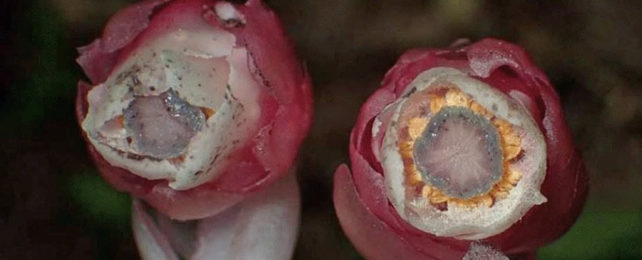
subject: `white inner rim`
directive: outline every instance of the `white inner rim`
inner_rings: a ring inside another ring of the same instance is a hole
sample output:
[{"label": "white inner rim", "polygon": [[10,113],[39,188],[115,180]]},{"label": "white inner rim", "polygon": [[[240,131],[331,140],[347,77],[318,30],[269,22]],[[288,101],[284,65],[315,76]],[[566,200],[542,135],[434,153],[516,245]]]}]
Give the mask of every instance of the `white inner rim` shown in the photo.
[{"label": "white inner rim", "polygon": [[[112,165],[126,169],[139,176],[152,180],[167,179],[171,188],[181,190],[192,188],[217,177],[226,163],[223,163],[234,150],[246,143],[260,115],[259,99],[260,87],[249,70],[247,49],[235,46],[235,37],[230,33],[203,23],[192,22],[154,39],[133,51],[129,58],[115,70],[105,82],[92,88],[87,97],[89,105],[88,114],[82,123],[82,127],[94,147]],[[183,162],[156,159],[147,157],[132,159],[126,154],[140,154],[133,146],[126,141],[127,137],[132,135],[125,129],[108,129],[104,123],[122,114],[136,96],[155,96],[171,88],[184,100],[193,106],[211,109],[216,112],[205,123],[201,130],[193,136],[183,155]],[[136,75],[144,87],[138,88],[127,87],[117,76],[127,72],[133,65],[142,68]],[[165,65],[168,59],[181,63],[170,68]],[[147,86],[155,86],[153,91]]]},{"label": "white inner rim", "polygon": [[[526,154],[513,165],[522,173],[522,178],[510,192],[506,198],[497,200],[492,207],[479,206],[474,208],[470,208],[449,203],[447,211],[441,211],[431,205],[429,201],[421,196],[407,197],[403,161],[398,149],[398,121],[401,110],[408,97],[400,99],[386,108],[394,113],[387,127],[381,151],[382,160],[388,196],[400,216],[418,229],[439,236],[454,237],[460,239],[481,239],[501,233],[522,217],[532,206],[544,203],[547,199],[539,192],[546,173],[546,144],[539,129],[526,109],[499,91],[453,68],[439,67],[422,72],[408,85],[402,96],[413,91],[440,88],[446,83],[456,86],[459,90],[469,95],[479,104],[499,117],[524,130],[520,137],[522,140],[521,147]],[[382,125],[378,117],[372,128],[373,133],[379,132]]]}]

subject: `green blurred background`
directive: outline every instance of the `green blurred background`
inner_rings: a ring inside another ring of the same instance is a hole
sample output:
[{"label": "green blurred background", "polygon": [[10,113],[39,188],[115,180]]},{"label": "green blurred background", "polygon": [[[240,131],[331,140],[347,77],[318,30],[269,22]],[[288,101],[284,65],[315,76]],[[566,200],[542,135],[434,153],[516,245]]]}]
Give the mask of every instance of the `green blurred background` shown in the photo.
[{"label": "green blurred background", "polygon": [[[267,0],[268,5],[280,15],[313,79],[316,104],[315,123],[301,153],[299,177],[303,194],[302,226],[294,259],[360,259],[338,226],[331,203],[332,174],[337,165],[346,161],[348,136],[361,104],[377,86],[384,73],[405,49],[416,47],[444,47],[461,37],[474,40],[489,36],[498,37],[520,44],[530,51],[535,61],[550,77],[560,94],[576,143],[583,153],[591,179],[591,191],[585,210],[574,227],[562,238],[538,252],[540,259],[642,259],[642,35],[642,1],[585,0],[581,1],[488,1],[451,0],[429,1],[409,0],[385,1],[363,0]],[[29,1],[3,1],[0,6],[0,170],[0,259],[134,259],[138,257],[129,226],[130,201],[128,196],[114,191],[101,180],[88,157],[74,117],[75,82],[85,77],[74,61],[77,47],[86,44],[99,35],[107,17],[133,0],[34,0]]]}]

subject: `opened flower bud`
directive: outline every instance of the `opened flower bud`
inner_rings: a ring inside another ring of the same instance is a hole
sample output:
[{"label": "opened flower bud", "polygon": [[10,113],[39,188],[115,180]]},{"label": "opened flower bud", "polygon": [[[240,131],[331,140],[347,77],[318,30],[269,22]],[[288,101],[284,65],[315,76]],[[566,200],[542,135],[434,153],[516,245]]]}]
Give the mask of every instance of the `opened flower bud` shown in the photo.
[{"label": "opened flower bud", "polygon": [[586,196],[587,179],[580,156],[572,144],[570,133],[564,121],[559,99],[543,73],[536,68],[521,48],[501,40],[487,39],[463,47],[441,50],[414,50],[407,52],[387,74],[380,89],[364,104],[351,136],[350,149],[352,172],[345,166],[340,167],[335,176],[335,206],[342,226],[359,251],[369,258],[420,258],[461,259],[477,240],[508,255],[531,253],[564,233],[579,215]]},{"label": "opened flower bud", "polygon": [[144,200],[157,210],[173,219],[186,220],[212,216],[242,200],[246,195],[264,188],[285,175],[292,166],[298,147],[308,130],[312,113],[310,83],[305,71],[296,59],[292,45],[288,40],[276,16],[257,0],[241,5],[212,0],[186,0],[166,1],[157,0],[142,2],[121,10],[108,23],[101,38],[82,48],[78,60],[92,83],[79,83],[77,103],[78,119],[89,145],[91,154],[105,179],[115,187]]}]

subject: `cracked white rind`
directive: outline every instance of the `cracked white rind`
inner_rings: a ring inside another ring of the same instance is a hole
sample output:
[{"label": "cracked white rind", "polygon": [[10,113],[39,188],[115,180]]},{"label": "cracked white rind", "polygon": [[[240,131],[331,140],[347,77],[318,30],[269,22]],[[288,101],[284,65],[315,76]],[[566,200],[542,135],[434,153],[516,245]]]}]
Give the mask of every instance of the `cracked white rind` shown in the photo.
[{"label": "cracked white rind", "polygon": [[[87,97],[89,106],[87,115],[81,125],[91,143],[107,162],[114,166],[123,168],[141,177],[152,180],[168,180],[170,187],[177,190],[186,190],[212,180],[221,174],[232,152],[245,145],[256,126],[260,113],[259,101],[260,87],[249,70],[249,54],[245,48],[236,46],[236,40],[234,35],[222,29],[202,24],[193,24],[181,27],[159,36],[141,45],[130,53],[129,57],[116,68],[106,81],[93,87]],[[125,110],[136,96],[156,96],[172,88],[180,98],[195,107],[210,109],[215,112],[192,138],[182,155],[182,160],[164,160],[147,156],[134,145],[127,141],[127,137],[132,136],[124,127],[114,126],[112,119],[122,115]]]},{"label": "cracked white rind", "polygon": [[[385,111],[393,111],[390,123],[385,126],[375,121],[372,132],[386,131],[381,150],[382,164],[386,181],[387,193],[389,199],[401,217],[416,228],[438,236],[469,240],[483,239],[503,232],[520,219],[532,206],[544,203],[546,199],[539,190],[546,174],[546,145],[544,137],[529,113],[523,106],[487,84],[471,77],[456,69],[443,67],[436,67],[420,73],[406,88],[400,99],[386,107]],[[424,90],[440,88],[445,84],[455,86],[489,111],[520,129],[521,146],[525,155],[511,166],[522,172],[522,178],[510,192],[506,198],[496,200],[491,207],[480,205],[472,208],[449,203],[447,211],[441,211],[433,206],[427,199],[417,195],[407,196],[407,194],[417,194],[413,192],[406,192],[404,167],[398,147],[398,120],[404,103],[412,93]]]}]

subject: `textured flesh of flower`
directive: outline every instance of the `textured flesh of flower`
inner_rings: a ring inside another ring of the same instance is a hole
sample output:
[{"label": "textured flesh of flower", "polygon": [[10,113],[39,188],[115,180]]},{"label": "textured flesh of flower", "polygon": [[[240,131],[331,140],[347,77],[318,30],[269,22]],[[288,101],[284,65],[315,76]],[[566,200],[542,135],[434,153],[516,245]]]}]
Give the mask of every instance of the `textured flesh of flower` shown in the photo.
[{"label": "textured flesh of flower", "polygon": [[248,53],[245,48],[235,46],[235,38],[232,34],[199,21],[192,21],[170,29],[138,47],[115,69],[106,81],[93,87],[87,96],[89,107],[87,116],[81,124],[90,141],[102,156],[112,165],[124,168],[139,176],[149,179],[167,179],[171,188],[182,190],[197,186],[218,176],[230,155],[237,147],[242,146],[253,130],[260,113],[258,105],[259,86],[248,68]]},{"label": "textured flesh of flower", "polygon": [[422,73],[408,86],[402,98],[387,107],[385,114],[392,114],[388,124],[373,123],[373,133],[382,132],[377,127],[386,127],[381,150],[382,163],[387,186],[388,196],[400,216],[418,228],[436,235],[456,237],[462,239],[481,239],[503,231],[520,218],[532,206],[546,202],[539,189],[545,174],[545,143],[540,131],[526,110],[502,93],[483,83],[451,68],[433,68]]},{"label": "textured flesh of flower", "polygon": [[486,193],[500,179],[503,170],[501,150],[498,133],[489,120],[472,112],[466,108],[457,106],[446,106],[433,116],[422,134],[414,143],[413,150],[415,164],[420,171],[424,180],[429,182],[431,186],[443,191],[447,196],[466,199]]},{"label": "textured flesh of flower", "polygon": [[169,90],[158,96],[143,96],[135,98],[124,112],[125,122],[125,128],[127,132],[132,133],[132,138],[136,148],[142,155],[160,159],[166,159],[178,157],[182,154],[189,143],[190,139],[202,128],[205,120],[205,114],[199,109],[190,105],[179,97],[174,90]]},{"label": "textured flesh of flower", "polygon": [[[399,138],[403,141],[399,148],[403,158],[407,182],[417,190],[433,204],[438,204],[442,208],[447,208],[449,202],[471,207],[483,204],[490,207],[496,200],[504,198],[521,177],[521,173],[511,166],[511,162],[521,153],[521,141],[518,132],[519,128],[512,126],[504,120],[497,117],[461,91],[445,85],[444,88],[433,90],[427,95],[419,95],[411,98],[410,104],[416,99],[426,99],[430,104],[423,104],[430,113],[409,119],[405,136],[403,130]],[[417,116],[416,112],[411,109],[402,114],[402,118]]]}]

